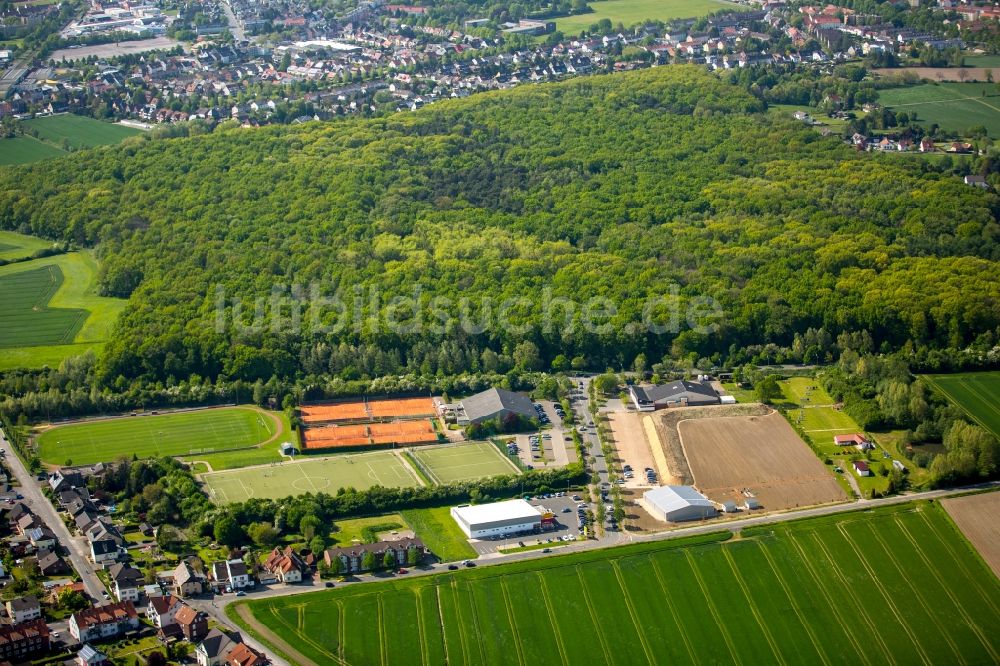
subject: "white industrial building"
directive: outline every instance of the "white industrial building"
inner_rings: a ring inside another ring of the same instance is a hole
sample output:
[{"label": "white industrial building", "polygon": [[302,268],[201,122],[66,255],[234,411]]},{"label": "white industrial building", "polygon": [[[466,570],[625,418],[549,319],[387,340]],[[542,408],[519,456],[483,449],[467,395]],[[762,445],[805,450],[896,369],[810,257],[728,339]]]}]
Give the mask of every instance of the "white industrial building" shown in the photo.
[{"label": "white industrial building", "polygon": [[465,534],[471,538],[481,538],[500,535],[505,535],[534,530],[541,528],[542,516],[539,510],[523,499],[472,506],[466,505],[451,508],[451,515]]},{"label": "white industrial building", "polygon": [[702,519],[717,516],[717,511],[714,503],[691,486],[662,486],[644,492],[642,503],[651,516],[659,520],[673,522]]}]

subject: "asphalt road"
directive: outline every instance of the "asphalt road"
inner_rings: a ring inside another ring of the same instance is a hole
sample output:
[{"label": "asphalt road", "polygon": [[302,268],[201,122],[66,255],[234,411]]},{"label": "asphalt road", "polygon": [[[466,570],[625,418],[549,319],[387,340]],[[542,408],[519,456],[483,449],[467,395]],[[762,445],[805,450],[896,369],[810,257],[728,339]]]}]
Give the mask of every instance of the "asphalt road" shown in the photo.
[{"label": "asphalt road", "polygon": [[223,1],[221,5],[227,17],[230,32],[237,42],[246,40],[246,35],[241,24],[235,15],[228,1]]},{"label": "asphalt road", "polygon": [[37,480],[27,469],[17,455],[4,433],[0,429],[0,446],[4,450],[7,465],[20,484],[20,492],[24,497],[24,501],[36,515],[40,517],[56,535],[60,543],[67,548],[72,566],[80,575],[88,594],[99,604],[104,601],[105,586],[97,576],[87,556],[89,545],[84,537],[73,537],[49,500],[45,497]]}]

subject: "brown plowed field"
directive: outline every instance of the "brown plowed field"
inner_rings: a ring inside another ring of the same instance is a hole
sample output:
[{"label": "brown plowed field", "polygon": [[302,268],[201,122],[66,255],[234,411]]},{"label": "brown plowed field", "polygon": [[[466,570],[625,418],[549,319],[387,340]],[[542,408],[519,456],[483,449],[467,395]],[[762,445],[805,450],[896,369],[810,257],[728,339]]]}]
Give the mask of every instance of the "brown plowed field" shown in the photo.
[{"label": "brown plowed field", "polygon": [[715,501],[734,500],[742,504],[742,489],[749,489],[758,499],[765,510],[777,510],[846,500],[846,496],[832,475],[778,412],[765,416],[741,416],[682,420],[677,425],[685,456],[693,474],[695,484],[702,493]]},{"label": "brown plowed field", "polygon": [[993,492],[941,500],[942,504],[948,513],[998,577],[1000,577],[1000,521],[997,517],[1000,512],[1000,492]]}]

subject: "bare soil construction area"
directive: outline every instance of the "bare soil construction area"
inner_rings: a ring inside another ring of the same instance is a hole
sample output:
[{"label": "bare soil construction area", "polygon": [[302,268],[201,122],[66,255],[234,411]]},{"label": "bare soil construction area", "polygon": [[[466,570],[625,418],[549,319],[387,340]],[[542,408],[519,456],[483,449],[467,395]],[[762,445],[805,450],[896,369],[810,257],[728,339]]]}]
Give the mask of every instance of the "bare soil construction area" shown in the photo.
[{"label": "bare soil construction area", "polygon": [[748,489],[757,497],[765,510],[778,510],[846,500],[846,496],[832,475],[778,412],[765,415],[735,416],[681,420],[677,423],[677,431],[696,486],[704,494],[715,501],[734,500],[740,503],[744,499],[743,490]]},{"label": "bare soil construction area", "polygon": [[942,505],[964,534],[972,543],[997,576],[1000,577],[1000,522],[996,519],[1000,511],[1000,492],[993,492],[942,500]]}]

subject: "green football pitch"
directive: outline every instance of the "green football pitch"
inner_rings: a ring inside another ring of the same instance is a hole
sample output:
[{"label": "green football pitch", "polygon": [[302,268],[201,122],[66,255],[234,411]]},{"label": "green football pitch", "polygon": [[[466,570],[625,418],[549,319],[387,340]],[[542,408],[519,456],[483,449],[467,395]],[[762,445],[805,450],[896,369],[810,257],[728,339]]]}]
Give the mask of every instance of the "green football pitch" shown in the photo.
[{"label": "green football pitch", "polygon": [[222,450],[254,447],[279,435],[279,421],[263,411],[253,407],[226,407],[220,408],[168,413],[157,415],[142,415],[74,423],[50,428],[41,433],[36,440],[40,458],[45,462],[55,464],[87,464],[113,461],[121,456],[155,457],[196,454]]},{"label": "green football pitch", "polygon": [[952,402],[964,411],[974,420],[1000,438],[1000,372],[977,372],[959,374],[927,376],[928,380]]},{"label": "green football pitch", "polygon": [[437,484],[447,484],[507,474],[519,474],[520,470],[493,445],[487,442],[468,443],[411,449],[410,453],[418,462],[425,473]]},{"label": "green football pitch", "polygon": [[253,633],[243,618],[246,612],[273,632],[272,646],[297,663],[332,664],[712,664],[995,664],[1000,662],[1000,583],[937,503],[917,503],[749,529],[728,542],[719,534],[560,555],[500,565],[232,604],[226,609],[232,619]]},{"label": "green football pitch", "polygon": [[325,492],[333,495],[338,489],[351,487],[362,490],[378,485],[385,487],[415,487],[422,484],[417,475],[397,451],[377,451],[357,454],[346,454],[322,458],[304,456],[294,461],[204,474],[201,478],[213,500],[219,503],[241,502],[252,497],[275,499],[311,492]]}]

